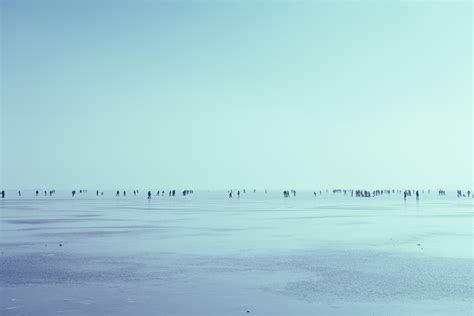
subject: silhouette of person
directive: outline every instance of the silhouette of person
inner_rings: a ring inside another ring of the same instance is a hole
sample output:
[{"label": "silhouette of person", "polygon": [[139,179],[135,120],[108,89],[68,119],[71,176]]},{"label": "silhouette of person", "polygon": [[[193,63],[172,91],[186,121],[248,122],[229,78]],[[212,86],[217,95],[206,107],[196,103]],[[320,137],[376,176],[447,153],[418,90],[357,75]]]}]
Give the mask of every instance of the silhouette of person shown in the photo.
[{"label": "silhouette of person", "polygon": [[151,191],[148,191],[148,199],[151,199]]},{"label": "silhouette of person", "polygon": [[2,189],[1,194],[2,198],[5,198],[5,191],[3,190]]}]

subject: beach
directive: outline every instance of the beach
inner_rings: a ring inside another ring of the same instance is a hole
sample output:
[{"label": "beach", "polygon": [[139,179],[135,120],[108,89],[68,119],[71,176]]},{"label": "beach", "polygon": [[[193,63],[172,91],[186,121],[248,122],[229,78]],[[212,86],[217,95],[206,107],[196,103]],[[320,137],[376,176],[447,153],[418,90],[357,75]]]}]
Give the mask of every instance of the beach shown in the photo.
[{"label": "beach", "polygon": [[372,198],[356,198],[324,192],[316,197],[310,192],[299,192],[295,198],[283,199],[280,192],[245,193],[240,199],[229,199],[225,192],[197,192],[193,196],[157,197],[147,200],[141,190],[137,197],[115,197],[107,191],[102,198],[90,192],[73,199],[65,192],[52,197],[19,197],[1,200],[1,270],[1,315],[244,315],[471,315],[473,291],[473,224],[472,199],[455,197],[453,193],[445,197],[424,193],[418,202],[413,198],[405,201],[397,194]]}]

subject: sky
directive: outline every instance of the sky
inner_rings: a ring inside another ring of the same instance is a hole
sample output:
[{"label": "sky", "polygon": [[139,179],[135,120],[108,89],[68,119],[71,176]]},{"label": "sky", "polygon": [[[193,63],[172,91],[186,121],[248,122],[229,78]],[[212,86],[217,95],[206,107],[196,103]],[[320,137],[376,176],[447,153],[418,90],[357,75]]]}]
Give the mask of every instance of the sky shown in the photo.
[{"label": "sky", "polygon": [[351,1],[254,1],[91,1],[21,1],[1,0],[1,108],[0,187],[11,189],[24,188],[164,188],[169,187],[203,189],[252,188],[280,189],[359,188],[472,188],[473,144],[472,77],[472,3],[468,1]]}]

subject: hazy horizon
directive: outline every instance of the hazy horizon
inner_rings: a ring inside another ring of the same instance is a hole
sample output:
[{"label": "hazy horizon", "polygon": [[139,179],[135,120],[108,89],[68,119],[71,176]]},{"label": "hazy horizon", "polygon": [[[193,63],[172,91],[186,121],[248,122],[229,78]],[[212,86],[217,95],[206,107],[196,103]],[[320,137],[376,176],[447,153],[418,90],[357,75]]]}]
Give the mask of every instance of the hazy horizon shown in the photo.
[{"label": "hazy horizon", "polygon": [[381,3],[346,2],[256,3],[167,2],[49,1],[7,1],[1,1],[1,74],[0,187],[5,189],[34,188],[162,188],[225,189],[238,187],[252,189],[391,188],[471,189],[473,157],[472,64],[472,5],[471,1],[450,3],[389,1]]},{"label": "hazy horizon", "polygon": [[[411,186],[403,187],[364,186],[352,187],[321,187],[315,186],[312,188],[297,188],[289,186],[278,188],[236,187],[210,188],[194,188],[183,185],[172,187],[167,187],[155,185],[147,187],[121,187],[119,186],[110,188],[100,187],[74,187],[72,186],[64,188],[47,187],[27,188],[3,188],[7,193],[12,192],[14,196],[8,195],[8,197],[16,197],[18,189],[22,192],[22,197],[29,193],[34,194],[35,190],[39,190],[39,197],[44,197],[44,191],[55,190],[56,193],[65,194],[70,196],[71,190],[75,190],[78,195],[80,190],[87,190],[88,196],[96,196],[96,190],[103,192],[107,197],[110,192],[114,198],[118,189],[122,198],[124,189],[129,197],[133,197],[133,191],[138,190],[138,196],[145,196],[150,189],[154,197],[156,190],[165,191],[166,198],[170,190],[176,190],[177,196],[181,196],[181,190],[192,190],[196,193],[208,192],[215,193],[223,193],[223,197],[227,197],[227,193],[230,189],[235,193],[239,189],[244,197],[244,194],[250,195],[254,194],[253,190],[255,189],[257,193],[262,194],[266,191],[269,193],[276,193],[281,196],[282,190],[294,190],[298,193],[306,193],[313,197],[313,192],[319,193],[333,195],[332,190],[360,190],[366,190],[370,192],[378,190],[396,190],[394,194],[398,194],[397,190],[418,190],[420,193],[428,194],[429,189],[431,195],[438,195],[438,190],[442,190],[449,194],[450,193],[456,194],[456,190],[461,190],[464,194],[468,190],[472,192],[472,187],[464,187],[460,186],[455,188],[439,187],[415,187]],[[344,193],[337,192],[339,197]],[[346,196],[351,196],[349,191]],[[48,192],[47,198],[51,197]],[[247,192],[243,193],[244,188]]]}]

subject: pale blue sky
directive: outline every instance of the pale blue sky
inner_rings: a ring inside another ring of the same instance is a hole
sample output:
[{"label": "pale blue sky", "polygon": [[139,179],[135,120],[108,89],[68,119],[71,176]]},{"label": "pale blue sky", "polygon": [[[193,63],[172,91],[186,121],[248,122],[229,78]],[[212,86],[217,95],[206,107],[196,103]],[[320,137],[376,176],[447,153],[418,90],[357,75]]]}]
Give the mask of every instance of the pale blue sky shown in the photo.
[{"label": "pale blue sky", "polygon": [[170,187],[217,188],[242,187],[272,188],[371,187],[472,187],[473,141],[472,110],[472,2],[364,2],[235,2],[224,4],[215,2],[93,1],[3,1],[1,41],[1,186],[9,188],[55,187],[60,188]]}]

